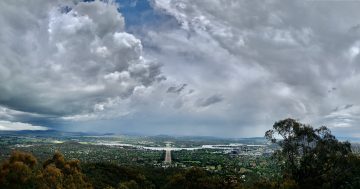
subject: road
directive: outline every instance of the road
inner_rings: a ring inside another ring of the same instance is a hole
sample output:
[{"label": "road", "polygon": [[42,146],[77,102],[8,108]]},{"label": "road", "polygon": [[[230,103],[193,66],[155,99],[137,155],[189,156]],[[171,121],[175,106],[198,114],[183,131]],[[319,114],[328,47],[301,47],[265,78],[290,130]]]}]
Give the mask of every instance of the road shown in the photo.
[{"label": "road", "polygon": [[170,149],[166,149],[165,161],[163,162],[170,164],[171,164],[171,160],[172,162],[171,157],[171,150]]}]

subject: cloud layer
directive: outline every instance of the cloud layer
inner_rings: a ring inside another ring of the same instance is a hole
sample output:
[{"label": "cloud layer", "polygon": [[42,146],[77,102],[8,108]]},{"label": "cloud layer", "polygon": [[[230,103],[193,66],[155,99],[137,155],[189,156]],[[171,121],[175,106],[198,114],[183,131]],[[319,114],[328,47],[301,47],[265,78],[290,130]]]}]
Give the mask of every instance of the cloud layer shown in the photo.
[{"label": "cloud layer", "polygon": [[[0,1],[0,120],[38,124],[34,120],[44,121],[48,125],[65,121],[74,130],[96,130],[101,125],[115,131],[119,130],[155,134],[187,134],[233,136],[261,136],[275,121],[288,117],[297,118],[304,122],[316,125],[327,124],[338,135],[359,136],[360,92],[360,24],[358,20],[360,1],[312,1],[208,0],[204,1],[180,0],[150,0],[150,5],[143,3],[138,16],[136,4],[132,5],[127,20],[119,12],[121,5],[111,1],[53,1],[39,0],[30,2],[16,1]],[[124,20],[132,22],[128,28]]]},{"label": "cloud layer", "polygon": [[199,108],[211,101],[216,100],[215,107],[205,109],[208,115],[214,113],[222,123],[218,126],[231,130],[235,128],[239,135],[261,135],[274,121],[288,117],[293,117],[305,122],[317,125],[325,124],[331,127],[338,135],[349,135],[360,132],[358,117],[360,99],[354,96],[360,93],[359,80],[359,42],[360,38],[359,21],[355,19],[359,16],[360,1],[256,1],[238,0],[234,1],[220,0],[199,1],[183,0],[152,0],[153,5],[156,10],[172,16],[177,20],[178,28],[168,27],[161,31],[148,31],[144,36],[144,44],[149,43],[151,54],[163,61],[172,58],[171,63],[165,64],[164,71],[171,78],[188,84],[188,88],[193,88],[200,97],[195,102]]},{"label": "cloud layer", "polygon": [[0,106],[15,111],[61,118],[69,118],[85,116],[116,106],[121,101],[131,96],[136,89],[150,86],[154,83],[164,79],[161,75],[160,64],[146,60],[142,54],[143,48],[140,40],[131,34],[125,32],[124,19],[118,11],[117,4],[111,1],[107,2],[96,1],[91,2],[55,1],[40,1],[6,1],[0,2],[0,42]]},{"label": "cloud layer", "polygon": [[16,122],[4,121],[0,121],[0,131],[3,130],[10,131],[27,130],[47,130],[48,128],[40,126],[36,126],[26,123]]}]

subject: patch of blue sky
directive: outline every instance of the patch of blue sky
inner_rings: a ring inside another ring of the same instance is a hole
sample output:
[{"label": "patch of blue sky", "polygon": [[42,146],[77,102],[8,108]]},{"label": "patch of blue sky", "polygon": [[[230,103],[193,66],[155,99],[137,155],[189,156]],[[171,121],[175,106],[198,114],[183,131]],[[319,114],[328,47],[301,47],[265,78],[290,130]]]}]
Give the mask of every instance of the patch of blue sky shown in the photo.
[{"label": "patch of blue sky", "polygon": [[[175,21],[175,20],[172,16],[165,14],[162,12],[154,10],[154,9],[151,5],[151,4],[150,0],[115,0],[119,5],[119,11],[123,16],[124,17],[127,28],[128,29],[136,27],[151,27],[159,25],[162,25],[163,23],[167,23],[170,21]],[[82,0],[85,2],[91,2],[95,0],[93,0]],[[103,0],[106,1],[108,0]]]},{"label": "patch of blue sky", "polygon": [[181,28],[179,23],[173,16],[169,15],[162,11],[157,10],[152,7],[151,0],[115,0],[119,5],[119,11],[123,16],[125,20],[125,26],[126,32],[133,34],[142,41],[142,46],[143,44],[144,49],[157,51],[157,47],[152,41],[147,39],[149,31],[153,31],[158,33],[165,32],[168,30],[179,29]]},{"label": "patch of blue sky", "polygon": [[161,26],[171,24],[177,24],[176,20],[172,16],[162,13],[164,12],[157,11],[151,6],[151,2],[148,0],[118,0],[115,2],[119,3],[119,10],[125,18],[126,28],[129,32],[135,32],[140,28],[158,28]]},{"label": "patch of blue sky", "polygon": [[[151,0],[115,0],[119,5],[118,11],[121,13],[125,20],[125,26],[126,32],[133,34],[137,37],[141,39],[143,44],[144,48],[149,48],[154,50],[155,47],[147,42],[146,37],[146,32],[151,31],[160,32],[164,32],[167,30],[180,29],[180,25],[177,21],[173,16],[169,15],[164,12],[154,9],[151,4]],[[82,0],[88,2],[95,1],[93,0]]]}]

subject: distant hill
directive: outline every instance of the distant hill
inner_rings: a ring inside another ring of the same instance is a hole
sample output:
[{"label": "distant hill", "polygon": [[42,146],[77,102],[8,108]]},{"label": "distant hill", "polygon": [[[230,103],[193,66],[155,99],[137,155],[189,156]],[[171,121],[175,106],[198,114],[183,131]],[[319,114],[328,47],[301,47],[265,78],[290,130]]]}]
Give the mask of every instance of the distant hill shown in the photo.
[{"label": "distant hill", "polygon": [[360,143],[360,138],[354,137],[335,137],[340,141],[348,141],[352,143]]},{"label": "distant hill", "polygon": [[0,131],[0,135],[16,135],[27,136],[25,135],[32,136],[40,136],[44,137],[55,136],[61,136],[66,137],[66,136],[70,137],[79,136],[108,136],[115,135],[112,133],[104,133],[104,134],[89,132],[70,132],[54,130],[20,130],[18,131]]}]

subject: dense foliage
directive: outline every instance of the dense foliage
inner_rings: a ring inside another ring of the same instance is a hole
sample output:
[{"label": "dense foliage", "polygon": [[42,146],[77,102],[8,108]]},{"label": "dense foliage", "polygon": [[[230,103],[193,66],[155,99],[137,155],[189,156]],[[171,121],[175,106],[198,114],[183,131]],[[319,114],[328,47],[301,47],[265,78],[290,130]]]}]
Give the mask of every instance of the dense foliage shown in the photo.
[{"label": "dense foliage", "polygon": [[140,167],[126,167],[113,164],[100,163],[83,164],[83,171],[90,179],[93,184],[94,188],[121,188],[121,189],[125,188],[134,189],[139,188],[150,189],[154,188],[175,189],[210,188],[208,189],[227,188],[240,188],[241,185],[236,178],[231,178],[211,173],[200,168],[196,168],[196,167],[188,169],[172,168]]},{"label": "dense foliage", "polygon": [[291,182],[292,188],[332,188],[336,189],[341,188],[360,188],[360,162],[359,157],[353,154],[349,142],[340,142],[332,135],[330,130],[324,126],[316,129],[308,125],[303,124],[293,119],[286,119],[275,123],[272,130],[267,131],[265,135],[272,143],[278,144],[281,148],[274,156],[278,159],[278,164],[282,169],[283,180],[287,182]]},{"label": "dense foliage", "polygon": [[24,152],[14,151],[9,159],[1,164],[0,169],[0,188],[9,189],[9,188],[14,189],[33,188],[50,189],[56,188],[73,189],[82,188],[86,189],[88,188],[92,188],[91,184],[86,180],[80,169],[79,161],[75,160],[66,161],[63,155],[59,153],[55,153],[53,157],[45,162],[42,167],[38,167],[36,158],[32,155]]}]

